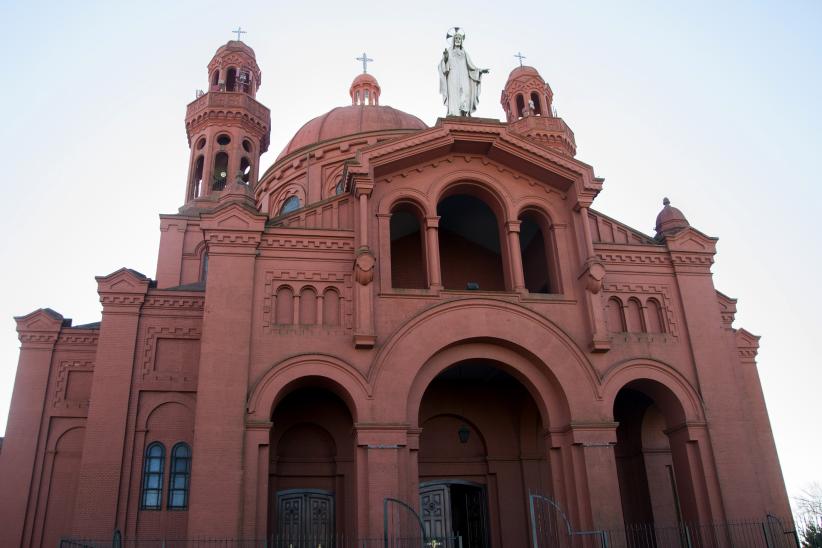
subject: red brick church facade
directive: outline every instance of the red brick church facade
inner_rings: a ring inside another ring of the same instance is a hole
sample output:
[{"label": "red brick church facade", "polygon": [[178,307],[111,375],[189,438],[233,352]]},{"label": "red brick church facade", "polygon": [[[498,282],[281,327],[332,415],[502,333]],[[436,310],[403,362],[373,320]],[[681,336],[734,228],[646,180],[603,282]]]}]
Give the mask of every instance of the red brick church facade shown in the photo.
[{"label": "red brick church facade", "polygon": [[[6,436],[0,459],[0,546],[55,546],[60,537],[109,538],[116,528],[127,538],[264,538],[308,527],[353,538],[382,537],[384,500],[391,496],[419,509],[427,527],[466,536],[465,527],[482,527],[470,546],[529,547],[528,492],[549,494],[578,530],[619,528],[626,524],[711,523],[790,513],[755,362],[759,338],[733,326],[736,301],[715,290],[710,270],[717,240],[695,229],[666,199],[652,238],[590,208],[604,182],[576,157],[574,134],[553,112],[551,89],[531,66],[513,69],[500,98],[507,120],[447,117],[429,127],[415,117],[379,103],[380,87],[372,75],[358,75],[351,87],[351,103],[305,123],[270,168],[260,174],[259,157],[269,146],[270,111],[254,99],[262,77],[251,48],[234,40],[219,49],[208,67],[209,89],[187,107],[186,128],[192,156],[184,203],[178,213],[161,215],[161,240],[155,280],[127,268],[96,279],[103,310],[100,323],[78,326],[48,308],[16,318],[21,348]],[[476,509],[480,518],[458,514],[459,505]]]}]

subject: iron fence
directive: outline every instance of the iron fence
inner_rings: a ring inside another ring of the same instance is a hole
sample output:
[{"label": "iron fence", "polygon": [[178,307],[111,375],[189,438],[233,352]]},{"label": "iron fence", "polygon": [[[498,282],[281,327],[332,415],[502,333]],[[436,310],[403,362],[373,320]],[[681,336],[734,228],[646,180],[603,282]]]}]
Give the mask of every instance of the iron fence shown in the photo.
[{"label": "iron fence", "polygon": [[794,527],[786,527],[779,521],[760,521],[702,524],[680,524],[666,527],[652,524],[630,524],[621,529],[605,531],[609,548],[625,547],[630,548],[738,548],[799,548],[800,546]]},{"label": "iron fence", "polygon": [[276,535],[263,539],[209,538],[183,539],[133,539],[125,538],[118,541],[93,539],[62,539],[59,544],[59,548],[463,548],[463,542],[460,536],[431,538],[409,537],[398,537],[352,538],[342,534],[330,536],[295,538],[286,538]]}]

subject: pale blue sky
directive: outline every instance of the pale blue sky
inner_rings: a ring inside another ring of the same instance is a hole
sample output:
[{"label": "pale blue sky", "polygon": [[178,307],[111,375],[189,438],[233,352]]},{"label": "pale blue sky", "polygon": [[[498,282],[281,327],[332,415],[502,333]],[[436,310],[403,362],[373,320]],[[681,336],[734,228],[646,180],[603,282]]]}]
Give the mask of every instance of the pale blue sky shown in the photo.
[{"label": "pale blue sky", "polygon": [[0,147],[6,157],[0,215],[2,230],[0,280],[7,289],[0,303],[0,432],[4,431],[18,350],[12,317],[47,305],[82,324],[100,319],[95,277],[128,266],[154,277],[160,212],[174,212],[183,199],[188,158],[183,121],[186,105],[206,83],[206,63],[239,24],[249,31],[243,39],[255,49],[264,76],[258,99],[272,109],[271,151],[262,159],[265,169],[304,121],[348,101],[348,86],[361,67],[355,59],[364,49],[375,60],[370,69],[382,86],[381,102],[415,114],[431,125],[443,111],[437,91],[436,66],[448,27],[459,25],[467,30],[466,47],[477,64],[492,68],[484,82],[478,116],[503,119],[499,93],[519,50],[553,87],[556,109],[576,133],[578,156],[607,181],[594,208],[650,233],[663,196],[669,196],[697,229],[720,238],[714,271],[716,288],[739,300],[736,325],[762,336],[759,369],[790,494],[812,481],[822,481],[819,399],[822,395],[822,360],[814,341],[820,335],[822,303],[815,276],[822,270],[822,253],[814,235],[820,215],[819,160],[822,149],[822,2],[464,2],[368,3],[224,2],[0,2],[0,20],[5,22],[4,73],[0,95],[5,112]]}]

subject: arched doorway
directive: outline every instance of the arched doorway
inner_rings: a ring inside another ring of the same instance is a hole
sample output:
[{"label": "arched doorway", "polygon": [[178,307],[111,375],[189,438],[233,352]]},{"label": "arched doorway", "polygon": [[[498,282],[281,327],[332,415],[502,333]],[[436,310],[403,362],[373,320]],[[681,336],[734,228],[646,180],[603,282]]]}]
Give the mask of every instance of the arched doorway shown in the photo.
[{"label": "arched doorway", "polygon": [[353,422],[351,413],[343,400],[322,384],[305,381],[281,399],[273,411],[270,439],[269,486],[269,533],[287,546],[332,546],[334,539],[354,530],[355,517],[353,500],[355,495]]},{"label": "arched doorway", "polygon": [[461,536],[465,548],[485,548],[502,544],[520,546],[528,546],[527,490],[550,491],[551,473],[544,442],[541,415],[529,392],[517,379],[505,372],[503,364],[487,359],[472,359],[456,363],[438,375],[427,387],[420,404],[419,423],[422,430],[418,457],[421,516],[428,532],[440,536]]},{"label": "arched doorway", "polygon": [[630,546],[655,546],[657,541],[655,531],[678,527],[681,523],[694,523],[699,521],[694,483],[701,479],[692,477],[688,465],[687,437],[680,434],[685,424],[685,414],[681,403],[669,389],[658,382],[647,379],[640,379],[629,383],[619,390],[614,401],[614,420],[618,423],[615,455],[624,521],[632,532],[628,540]]}]

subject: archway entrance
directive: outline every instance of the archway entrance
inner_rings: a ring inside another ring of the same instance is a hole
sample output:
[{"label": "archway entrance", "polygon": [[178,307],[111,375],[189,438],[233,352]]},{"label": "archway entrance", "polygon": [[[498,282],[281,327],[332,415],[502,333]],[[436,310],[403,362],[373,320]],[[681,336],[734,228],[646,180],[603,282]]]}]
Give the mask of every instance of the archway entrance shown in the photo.
[{"label": "archway entrance", "polygon": [[540,413],[529,392],[518,380],[504,371],[504,365],[491,360],[473,359],[457,363],[437,376],[426,389],[420,404],[419,423],[422,429],[418,460],[419,468],[421,516],[428,533],[438,537],[461,536],[465,548],[487,548],[502,545],[528,546],[527,490],[550,492],[551,473],[543,438],[543,427]]},{"label": "archway entrance", "polygon": [[338,396],[318,383],[312,384],[307,381],[284,397],[273,411],[270,440],[269,487],[269,533],[286,546],[332,546],[334,538],[354,530],[354,510],[352,500],[355,492],[354,463],[353,420],[348,407]]},{"label": "archway entrance", "polygon": [[654,546],[667,544],[658,538],[660,531],[675,529],[683,523],[694,523],[699,521],[692,475],[689,473],[687,441],[682,435],[685,416],[681,403],[671,391],[659,383],[649,380],[638,380],[628,384],[618,392],[614,402],[614,420],[618,422],[615,455],[624,521],[629,527],[628,546]]}]

